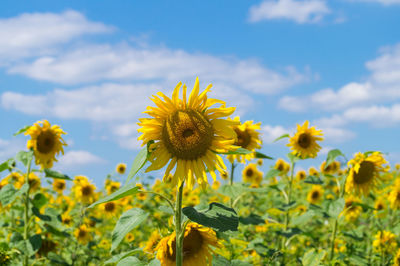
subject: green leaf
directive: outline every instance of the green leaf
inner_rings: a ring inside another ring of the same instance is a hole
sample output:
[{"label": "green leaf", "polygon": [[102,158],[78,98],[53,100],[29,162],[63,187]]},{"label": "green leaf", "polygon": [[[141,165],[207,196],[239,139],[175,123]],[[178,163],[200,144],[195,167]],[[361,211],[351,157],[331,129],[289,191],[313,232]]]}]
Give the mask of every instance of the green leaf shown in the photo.
[{"label": "green leaf", "polygon": [[344,209],[345,205],[345,201],[343,198],[339,198],[329,203],[328,208],[328,212],[327,210],[328,215],[334,218],[338,217],[338,216]]},{"label": "green leaf", "polygon": [[230,261],[223,257],[219,255],[214,255],[213,258],[212,262],[212,266],[251,266],[252,264],[238,260],[232,260]]},{"label": "green leaf", "polygon": [[299,216],[293,217],[291,220],[291,225],[293,226],[297,226],[302,225],[306,223],[312,219],[315,215],[314,211],[310,210]]},{"label": "green leaf", "polygon": [[229,151],[225,153],[220,153],[218,154],[233,155],[237,155],[235,154],[242,155],[250,154],[253,152],[251,151],[241,147],[235,150]]},{"label": "green leaf", "polygon": [[72,180],[69,176],[61,173],[57,171],[49,169],[44,169],[45,175],[45,177],[48,177],[57,179],[61,179]]},{"label": "green leaf", "polygon": [[287,238],[290,238],[295,235],[303,233],[303,231],[301,229],[297,228],[289,228],[288,230],[284,231],[277,231],[277,234],[280,235],[281,235]]},{"label": "green leaf", "polygon": [[161,264],[159,260],[155,258],[156,259],[151,260],[147,265],[148,266],[161,266]]},{"label": "green leaf", "polygon": [[21,251],[22,254],[28,254],[30,256],[34,254],[35,252],[30,241],[30,240],[26,239],[28,240],[23,240],[17,243],[16,248]]},{"label": "green leaf", "polygon": [[214,202],[209,205],[209,209],[204,211],[198,212],[195,208],[191,207],[186,207],[182,209],[184,215],[190,219],[190,220],[207,227],[209,227],[221,232],[228,231],[226,230],[237,231],[238,229],[239,219],[234,209],[225,206],[219,203]]},{"label": "green leaf", "polygon": [[147,147],[142,148],[135,158],[129,173],[127,177],[127,179],[126,183],[128,183],[138,172],[141,168],[143,168],[148,158],[148,149],[149,145],[145,146]]},{"label": "green leaf", "polygon": [[162,205],[158,207],[158,209],[168,214],[173,215],[174,215],[174,212],[173,211],[170,207]]},{"label": "green leaf", "polygon": [[34,206],[34,207],[31,208],[33,214],[41,220],[44,221],[48,222],[51,221],[51,217],[47,215],[41,214],[38,208]]},{"label": "green leaf", "polygon": [[125,258],[118,262],[117,266],[133,266],[131,265],[140,266],[146,266],[146,263],[141,261],[136,257],[132,256],[128,256],[130,257],[125,257]]},{"label": "green leaf", "polygon": [[36,193],[32,201],[33,205],[39,209],[45,205],[48,201],[48,200],[45,195],[41,193]]},{"label": "green leaf", "polygon": [[301,158],[298,157],[292,153],[288,153],[287,156],[291,163],[293,164],[300,160]]},{"label": "green leaf", "polygon": [[15,157],[15,160],[18,161],[19,161],[23,163],[26,168],[27,166],[28,162],[31,158],[32,160],[33,155],[33,151],[19,151]]},{"label": "green leaf", "polygon": [[316,266],[321,264],[321,262],[326,254],[326,251],[320,251],[318,252],[314,249],[312,249],[305,253],[302,259],[302,262],[303,266]]},{"label": "green leaf", "polygon": [[27,131],[31,126],[32,125],[27,125],[25,126],[17,131],[17,132],[14,133],[13,136],[16,136]]},{"label": "green leaf", "polygon": [[261,217],[261,216],[254,214],[250,214],[249,216],[245,217],[239,217],[239,222],[246,225],[250,225],[248,224],[254,225],[265,224],[264,218],[263,220]]},{"label": "green leaf", "polygon": [[280,207],[276,207],[280,210],[283,211],[287,211],[294,208],[296,204],[296,201],[291,201],[290,203],[281,205]]},{"label": "green leaf", "polygon": [[29,185],[25,183],[19,190],[15,189],[13,185],[12,184],[8,184],[1,189],[0,192],[0,201],[4,207],[13,202],[14,202],[15,199],[28,191],[29,187]]},{"label": "green leaf", "polygon": [[138,248],[133,250],[125,252],[115,255],[109,259],[105,262],[105,265],[110,264],[117,263],[121,260],[127,257],[135,254],[141,251],[143,249]]},{"label": "green leaf", "polygon": [[328,152],[327,158],[325,164],[326,167],[330,165],[338,156],[344,156],[342,157],[346,158],[344,154],[338,149],[333,149]]},{"label": "green leaf", "polygon": [[291,136],[288,134],[284,134],[274,140],[273,142],[276,142],[284,138],[288,138]]},{"label": "green leaf", "polygon": [[305,178],[303,182],[305,183],[318,185],[322,185],[323,183],[323,182],[319,177],[313,176],[307,176],[306,180]]},{"label": "green leaf", "polygon": [[236,198],[240,196],[241,194],[245,192],[245,188],[242,184],[238,183],[235,183],[231,185],[227,184],[221,186],[218,190],[218,192],[222,194],[231,198]]},{"label": "green leaf", "polygon": [[123,197],[136,194],[139,190],[139,188],[133,183],[132,183],[124,186],[113,193],[105,197],[90,205],[88,208],[92,208],[100,204],[105,203],[123,198]]},{"label": "green leaf", "polygon": [[255,154],[255,158],[264,159],[269,159],[273,160],[274,158],[264,154],[260,152],[256,151]]},{"label": "green leaf", "polygon": [[12,169],[13,167],[14,162],[15,164],[15,160],[12,158],[9,159],[1,164],[0,165],[0,172],[3,172],[5,170]]},{"label": "green leaf", "polygon": [[112,233],[112,242],[111,251],[115,250],[115,249],[120,243],[124,238],[126,234],[143,222],[148,216],[148,214],[141,209],[137,208],[133,208],[123,213],[120,217]]},{"label": "green leaf", "polygon": [[40,248],[42,244],[42,239],[40,234],[36,234],[34,235],[30,237],[29,236],[29,241],[32,247],[34,252],[35,252],[40,249]]},{"label": "green leaf", "polygon": [[266,173],[265,177],[266,179],[278,176],[281,172],[278,170],[274,168],[272,168]]}]

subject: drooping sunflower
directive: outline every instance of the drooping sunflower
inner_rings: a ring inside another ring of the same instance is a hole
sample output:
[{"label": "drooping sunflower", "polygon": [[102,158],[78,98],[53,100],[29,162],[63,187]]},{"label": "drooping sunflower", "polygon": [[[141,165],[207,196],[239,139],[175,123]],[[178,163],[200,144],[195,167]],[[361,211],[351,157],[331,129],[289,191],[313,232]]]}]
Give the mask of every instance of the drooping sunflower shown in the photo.
[{"label": "drooping sunflower", "polygon": [[378,183],[382,182],[382,178],[380,175],[381,172],[387,172],[389,169],[389,167],[383,165],[388,163],[386,161],[380,152],[374,152],[368,155],[361,153],[357,153],[353,159],[348,162],[348,166],[351,167],[346,181],[345,190],[348,193],[353,192],[357,194],[362,194],[367,195],[370,190],[374,190]]},{"label": "drooping sunflower", "polygon": [[116,167],[116,172],[122,175],[123,174],[125,173],[127,166],[125,163],[119,163]]},{"label": "drooping sunflower", "polygon": [[157,231],[153,231],[150,236],[143,249],[144,252],[152,253],[156,251],[157,244],[158,244],[161,238],[161,237],[160,233],[156,230]]},{"label": "drooping sunflower", "polygon": [[50,168],[53,166],[53,162],[57,161],[56,156],[60,153],[64,154],[63,146],[67,145],[63,139],[61,135],[66,134],[58,125],[52,125],[46,120],[37,122],[28,129],[25,133],[25,135],[30,135],[31,139],[27,143],[28,149],[33,149],[35,158],[36,165],[40,165],[42,169],[45,168]]},{"label": "drooping sunflower", "polygon": [[[261,144],[262,142],[260,138],[260,133],[256,130],[260,130],[261,122],[254,124],[253,121],[247,121],[242,124],[234,125],[233,128],[236,133],[237,137],[234,145],[241,147],[253,152],[248,154],[242,155],[237,154],[235,155],[227,155],[228,160],[232,163],[236,160],[240,163],[244,163],[251,160],[255,158],[255,154],[254,151],[261,148]],[[240,119],[238,116],[233,119],[239,123],[240,123]]]},{"label": "drooping sunflower", "polygon": [[[234,145],[236,134],[232,127],[237,121],[223,119],[234,113],[235,107],[226,107],[224,101],[206,98],[211,86],[211,84],[199,95],[199,82],[198,77],[187,101],[187,87],[180,82],[175,88],[171,99],[160,92],[152,100],[158,107],[149,106],[145,112],[154,118],[142,118],[138,124],[141,128],[137,130],[143,134],[138,139],[143,141],[143,146],[150,141],[156,141],[149,147],[152,151],[150,159],[151,164],[146,171],[158,170],[168,164],[164,175],[165,179],[176,165],[172,181],[172,185],[180,185],[183,181],[187,182],[188,187],[192,188],[196,180],[198,184],[204,187],[208,184],[206,168],[214,179],[216,179],[215,168],[221,173],[226,167],[221,157],[215,153],[225,152],[236,149]],[[181,86],[183,90],[183,99],[178,99]],[[212,108],[213,104],[219,104],[221,106]]]},{"label": "drooping sunflower", "polygon": [[311,157],[311,158],[315,158],[318,152],[321,148],[317,142],[317,141],[321,141],[324,139],[320,136],[323,136],[322,130],[316,130],[314,126],[309,128],[309,121],[305,121],[303,126],[297,125],[297,131],[294,136],[290,138],[289,143],[287,146],[291,147],[292,153],[297,156],[303,159]]},{"label": "drooping sunflower", "polygon": [[321,185],[313,185],[309,192],[308,191],[307,197],[307,201],[313,204],[316,204],[320,202],[323,197],[324,191]]},{"label": "drooping sunflower", "polygon": [[[186,226],[183,241],[183,265],[194,265],[192,266],[208,265],[212,265],[212,256],[213,252],[210,246],[219,247],[220,243],[217,238],[215,233],[212,229],[204,227],[195,223],[190,223]],[[176,254],[176,237],[175,232],[170,235],[161,239],[156,248],[157,252],[157,257],[160,261],[162,266],[175,266]]]}]

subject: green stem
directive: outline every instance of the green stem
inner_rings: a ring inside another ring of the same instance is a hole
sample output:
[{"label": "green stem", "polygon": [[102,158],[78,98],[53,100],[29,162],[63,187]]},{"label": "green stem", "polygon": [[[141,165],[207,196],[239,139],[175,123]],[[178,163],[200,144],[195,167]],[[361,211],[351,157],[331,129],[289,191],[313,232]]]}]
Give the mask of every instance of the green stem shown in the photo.
[{"label": "green stem", "polygon": [[[233,185],[234,171],[234,170],[236,166],[232,161],[231,165],[231,169],[230,178],[229,185],[231,186]],[[231,197],[230,202],[230,207],[233,208],[233,200]]]},{"label": "green stem", "polygon": [[335,222],[333,227],[332,236],[331,234],[331,239],[330,256],[330,260],[332,260],[334,256],[334,250],[336,234],[338,225],[338,220],[336,217]]},{"label": "green stem", "polygon": [[[24,233],[23,237],[26,242],[29,238],[29,233],[28,235],[29,229],[29,189],[30,191],[29,182],[29,177],[31,170],[31,164],[33,157],[33,155],[29,157],[27,169],[25,180],[25,181],[28,186],[28,189],[26,193],[25,192],[24,207]],[[24,261],[24,266],[27,266],[29,262],[29,255],[27,254],[25,254]]]},{"label": "green stem", "polygon": [[184,182],[183,181],[181,185],[178,189],[176,198],[175,217],[175,221],[176,241],[176,266],[183,266],[183,239],[184,233],[182,229],[182,199]]},{"label": "green stem", "polygon": [[[293,181],[294,171],[295,164],[294,161],[291,161],[291,169],[288,185],[288,190],[286,199],[286,203],[288,206],[291,202],[292,190]],[[287,231],[289,227],[290,219],[289,209],[286,209],[285,213],[285,217],[284,228],[285,232]],[[286,237],[282,236],[281,247],[283,249],[285,249],[285,238]],[[285,264],[285,254],[286,253],[282,252],[282,263]]]}]

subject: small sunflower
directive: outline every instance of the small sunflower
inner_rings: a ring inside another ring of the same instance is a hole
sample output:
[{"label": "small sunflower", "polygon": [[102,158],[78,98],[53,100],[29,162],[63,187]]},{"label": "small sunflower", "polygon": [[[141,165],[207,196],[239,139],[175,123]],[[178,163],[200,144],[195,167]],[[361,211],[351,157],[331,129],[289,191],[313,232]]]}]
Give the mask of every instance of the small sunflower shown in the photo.
[{"label": "small sunflower", "polygon": [[396,254],[394,258],[394,265],[396,266],[400,266],[400,249],[398,249]]},{"label": "small sunflower", "polygon": [[159,242],[161,238],[161,237],[158,231],[157,230],[152,232],[147,242],[146,243],[145,247],[143,249],[144,252],[153,253],[156,251],[156,247]]},{"label": "small sunflower", "polygon": [[85,245],[92,240],[92,237],[86,225],[81,225],[81,226],[76,229],[75,228],[74,235],[78,242],[84,245]]},{"label": "small sunflower", "polygon": [[297,172],[296,175],[296,180],[299,181],[304,181],[302,180],[306,179],[307,175],[305,171],[303,170],[301,170]]},{"label": "small sunflower", "polygon": [[220,173],[221,178],[224,180],[228,180],[229,178],[228,172],[226,171],[224,171]]},{"label": "small sunflower", "polygon": [[307,201],[311,203],[312,204],[316,204],[320,202],[323,197],[324,191],[322,187],[323,186],[317,185],[313,185],[309,192],[308,191],[307,197]]},{"label": "small sunflower", "polygon": [[360,215],[362,211],[362,207],[358,205],[355,204],[360,203],[361,203],[360,199],[352,195],[351,195],[345,198],[345,204],[344,209],[341,214],[344,215],[346,220],[349,221],[355,221]]},{"label": "small sunflower", "polygon": [[391,210],[392,209],[396,210],[400,209],[400,186],[395,184],[396,185],[393,185],[391,190],[389,193],[388,200],[390,203]]},{"label": "small sunflower", "polygon": [[119,163],[116,167],[116,172],[122,175],[123,174],[125,173],[127,166],[125,163]]},{"label": "small sunflower", "polygon": [[31,172],[29,175],[28,179],[29,187],[30,192],[34,192],[40,188],[41,183],[40,179],[35,173]]},{"label": "small sunflower", "polygon": [[302,126],[297,125],[297,131],[295,135],[291,137],[287,146],[291,147],[292,153],[297,156],[303,159],[311,157],[311,158],[315,158],[318,152],[321,148],[317,142],[323,140],[323,138],[319,136],[323,136],[322,130],[316,130],[314,126],[309,128],[309,122],[306,120]]},{"label": "small sunflower", "polygon": [[255,179],[258,174],[259,174],[259,170],[257,169],[257,165],[253,163],[250,163],[243,169],[242,174],[242,178],[244,182],[248,183],[252,183]]},{"label": "small sunflower", "polygon": [[57,125],[51,126],[47,120],[42,120],[44,121],[39,121],[30,127],[25,133],[25,135],[30,135],[31,139],[27,143],[28,149],[33,149],[35,158],[36,165],[41,165],[41,168],[50,168],[53,166],[53,162],[57,161],[56,156],[60,153],[64,154],[63,146],[67,145],[61,136],[66,133]]},{"label": "small sunflower", "polygon": [[284,175],[288,173],[290,169],[290,165],[285,161],[283,159],[279,158],[276,162],[274,168],[282,173],[279,174]]},{"label": "small sunflower", "polygon": [[92,184],[87,180],[83,180],[78,183],[77,184],[73,189],[75,193],[75,197],[79,200],[84,203],[89,203],[89,204],[95,201],[96,196],[95,189],[96,191],[96,186]]},{"label": "small sunflower", "polygon": [[382,230],[384,231],[379,231],[375,236],[376,239],[373,242],[373,247],[379,252],[389,253],[394,252],[394,251],[397,247],[396,235],[389,231],[388,231]]},{"label": "small sunflower", "polygon": [[108,181],[106,185],[106,189],[108,194],[111,194],[119,189],[121,185],[121,183],[116,181],[110,181],[112,180]]},{"label": "small sunflower", "polygon": [[351,167],[346,181],[345,190],[347,193],[354,192],[357,194],[362,194],[367,195],[370,190],[374,190],[376,186],[382,179],[380,176],[380,172],[387,172],[390,168],[382,166],[387,163],[380,152],[373,152],[372,154],[368,155],[361,153],[357,153],[353,159],[348,162],[348,166]]},{"label": "small sunflower", "polygon": [[115,216],[119,209],[118,201],[112,201],[105,203],[100,206],[100,208],[103,214],[108,217],[112,217]]},{"label": "small sunflower", "polygon": [[[241,147],[253,152],[245,155],[227,155],[228,160],[232,163],[236,160],[240,163],[244,163],[251,160],[255,158],[255,150],[261,148],[261,144],[262,142],[260,138],[260,133],[256,130],[260,130],[261,122],[254,124],[253,125],[253,121],[247,121],[242,124],[234,125],[233,128],[236,133],[237,137],[234,145]],[[240,118],[235,116],[234,121],[240,122]]]},{"label": "small sunflower", "polygon": [[65,180],[61,179],[54,179],[53,184],[53,189],[57,192],[61,194],[62,194],[64,189],[66,188],[66,184]]},{"label": "small sunflower", "polygon": [[[379,218],[383,218],[386,216],[386,212],[387,206],[386,201],[384,197],[380,196],[375,200],[374,207],[374,215]],[[399,201],[400,199],[400,193],[399,195]]]},{"label": "small sunflower", "polygon": [[308,170],[309,175],[312,176],[319,177],[320,174],[319,173],[317,169],[313,167],[310,167]]},{"label": "small sunflower", "polygon": [[[219,247],[220,245],[215,232],[209,228],[203,227],[195,223],[190,223],[186,226],[183,241],[183,265],[212,265],[212,257],[213,251],[210,246]],[[160,261],[162,266],[174,266],[176,258],[176,237],[175,232],[168,236],[163,238],[158,244],[156,248],[157,252],[157,257]]]},{"label": "small sunflower", "polygon": [[134,234],[130,232],[125,236],[125,241],[129,243],[133,241],[135,238]]},{"label": "small sunflower", "polygon": [[2,180],[2,186],[3,186],[9,183],[13,184],[15,188],[20,189],[25,182],[25,177],[19,173],[17,172],[13,172],[6,176],[6,178]]},{"label": "small sunflower", "polygon": [[[206,168],[215,181],[216,177],[214,168],[221,172],[227,169],[222,159],[217,153],[226,152],[235,149],[234,142],[237,135],[231,126],[238,124],[236,121],[224,119],[234,113],[235,107],[225,107],[225,102],[220,100],[207,98],[207,92],[211,89],[211,84],[199,95],[199,82],[198,77],[188,100],[186,96],[187,87],[183,84],[183,100],[179,99],[179,91],[182,84],[178,83],[173,92],[172,99],[159,92],[152,100],[158,107],[148,107],[146,113],[154,118],[140,119],[138,132],[144,133],[139,138],[144,145],[151,141],[156,141],[149,147],[153,151],[149,160],[151,164],[146,171],[158,170],[167,165],[164,177],[167,177],[174,167],[176,167],[172,182],[175,186],[185,181],[190,189],[194,186],[196,176],[198,184],[204,187],[208,184]],[[221,107],[211,107],[215,104],[221,104]]]}]

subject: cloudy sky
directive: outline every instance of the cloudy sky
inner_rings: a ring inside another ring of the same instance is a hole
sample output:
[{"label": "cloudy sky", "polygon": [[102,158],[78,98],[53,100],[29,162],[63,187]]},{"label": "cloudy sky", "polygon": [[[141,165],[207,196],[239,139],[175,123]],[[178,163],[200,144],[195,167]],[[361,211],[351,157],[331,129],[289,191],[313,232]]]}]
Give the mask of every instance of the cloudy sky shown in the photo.
[{"label": "cloudy sky", "polygon": [[198,75],[201,88],[213,83],[212,96],[226,101],[229,106],[237,106],[237,114],[244,119],[262,123],[263,152],[276,158],[284,156],[288,151],[285,140],[272,144],[272,140],[284,133],[293,133],[296,125],[308,120],[325,134],[321,160],[305,162],[304,166],[322,161],[329,149],[339,148],[350,157],[357,151],[379,150],[388,153],[388,160],[400,163],[400,30],[400,0],[342,0],[332,1],[310,0],[206,1],[81,1],[35,1],[3,0],[0,9],[0,160],[3,161],[25,147],[26,136],[11,137],[16,130],[38,120],[47,119],[52,123],[59,124],[68,134],[65,138],[69,145],[56,168],[70,175],[85,174],[100,184],[106,174],[112,171],[119,161],[130,165],[140,146],[137,140],[137,123],[147,105],[151,104],[149,97],[159,90],[168,95],[179,81],[185,82],[190,89]]}]

